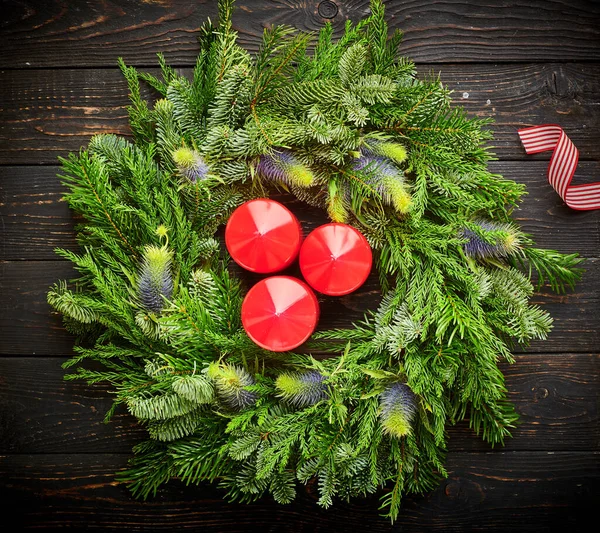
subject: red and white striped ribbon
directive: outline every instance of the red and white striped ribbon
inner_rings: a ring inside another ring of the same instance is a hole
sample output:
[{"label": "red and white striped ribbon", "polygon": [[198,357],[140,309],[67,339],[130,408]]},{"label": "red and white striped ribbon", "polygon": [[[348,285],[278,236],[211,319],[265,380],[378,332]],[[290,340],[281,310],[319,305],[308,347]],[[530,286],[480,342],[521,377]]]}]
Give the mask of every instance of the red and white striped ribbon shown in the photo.
[{"label": "red and white striped ribbon", "polygon": [[600,182],[582,185],[570,185],[578,163],[579,151],[559,125],[541,125],[517,130],[527,154],[533,154],[546,151],[554,150],[548,169],[548,180],[552,186],[570,208],[577,210],[587,210],[600,209]]}]

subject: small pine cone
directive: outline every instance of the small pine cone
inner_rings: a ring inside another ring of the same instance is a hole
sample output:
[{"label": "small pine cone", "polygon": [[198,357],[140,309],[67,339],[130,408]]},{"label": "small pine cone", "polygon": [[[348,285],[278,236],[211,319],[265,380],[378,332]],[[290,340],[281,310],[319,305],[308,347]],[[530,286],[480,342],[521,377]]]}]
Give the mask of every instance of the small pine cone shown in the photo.
[{"label": "small pine cone", "polygon": [[412,430],[411,423],[417,411],[416,398],[409,386],[403,383],[398,382],[390,385],[384,392],[380,394],[380,416],[383,432],[387,434],[398,438],[408,435]]},{"label": "small pine cone", "polygon": [[315,178],[311,170],[303,164],[288,150],[284,150],[271,154],[265,154],[259,157],[259,161],[256,167],[256,171],[259,177],[267,181],[284,183],[289,186],[307,187],[313,184]]},{"label": "small pine cone", "polygon": [[207,178],[209,171],[209,167],[201,155],[197,152],[186,147],[182,147],[173,152],[173,159],[180,173],[193,183],[204,180]]},{"label": "small pine cone", "polygon": [[171,270],[172,253],[164,247],[160,248],[155,246],[147,246],[144,253],[143,260],[138,279],[138,298],[143,308],[148,312],[159,314],[162,310],[164,306],[164,299],[171,298],[173,291],[173,280]]},{"label": "small pine cone", "polygon": [[407,157],[407,152],[405,146],[399,143],[388,141],[382,141],[374,139],[368,139],[365,145],[361,150],[364,155],[372,157],[381,156],[389,159],[397,164],[399,164],[405,161]]},{"label": "small pine cone", "polygon": [[299,407],[307,407],[327,398],[328,396],[325,383],[326,377],[316,370],[305,372],[282,373],[277,379],[275,385],[279,392],[279,396],[287,402]]},{"label": "small pine cone", "polygon": [[383,201],[394,206],[397,211],[401,213],[407,213],[412,203],[411,197],[407,189],[402,172],[397,168],[391,160],[386,157],[380,156],[363,155],[353,161],[353,169],[358,172],[364,172],[368,177],[365,182],[374,188],[375,191],[382,197]]},{"label": "small pine cone", "polygon": [[507,224],[502,224],[485,221],[477,221],[477,225],[485,231],[501,231],[506,232],[506,237],[497,239],[495,243],[489,243],[484,240],[476,233],[470,229],[464,228],[461,232],[460,236],[468,240],[464,243],[463,248],[468,257],[483,259],[505,257],[515,252],[520,246],[520,239],[514,228]]},{"label": "small pine cone", "polygon": [[255,380],[244,368],[229,364],[222,364],[214,363],[209,366],[208,375],[214,382],[219,400],[228,408],[235,411],[240,411],[255,404],[259,396],[254,392],[246,390],[246,387],[256,384]]}]

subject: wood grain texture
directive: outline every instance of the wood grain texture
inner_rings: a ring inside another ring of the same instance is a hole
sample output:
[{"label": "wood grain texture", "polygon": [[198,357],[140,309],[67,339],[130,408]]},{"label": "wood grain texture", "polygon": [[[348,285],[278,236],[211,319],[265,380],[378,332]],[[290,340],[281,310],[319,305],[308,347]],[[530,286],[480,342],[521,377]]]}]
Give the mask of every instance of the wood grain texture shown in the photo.
[{"label": "wood grain texture", "polygon": [[89,385],[82,381],[65,381],[64,376],[69,372],[61,367],[66,358],[55,357],[17,358],[0,357],[0,453],[61,453],[67,450],[71,453],[130,453],[133,446],[147,434],[124,409],[119,410],[107,425],[104,421],[104,417],[114,398],[106,384]]},{"label": "wood grain texture", "polygon": [[[60,67],[71,66],[113,66],[116,56],[123,56],[129,63],[149,65],[154,62],[156,52],[163,52],[177,65],[194,65],[197,48],[195,31],[208,15],[216,19],[216,1],[190,2],[186,0],[147,0],[141,3],[134,0],[89,0],[78,2],[63,2],[59,0],[10,0],[4,3],[5,18],[0,36],[0,68]],[[505,0],[499,2],[447,0],[432,2],[421,0],[386,0],[387,18],[391,27],[402,29],[406,35],[402,52],[421,62],[589,61],[597,60],[597,43],[600,36],[600,6],[594,1],[530,0],[516,3]],[[256,51],[264,28],[273,24],[287,24],[306,31],[318,31],[328,19],[333,25],[337,37],[342,33],[345,19],[358,20],[368,14],[369,0],[334,1],[308,0],[238,0],[233,22],[243,46],[252,52]]]},{"label": "wood grain texture", "polygon": [[51,167],[0,167],[0,260],[48,260],[59,259],[53,250],[58,247],[74,250],[78,248],[75,237],[75,217],[62,197],[67,190],[61,183],[57,175],[61,169],[56,166]]},{"label": "wood grain texture", "polygon": [[[518,128],[542,123],[560,123],[581,152],[581,160],[600,160],[600,144],[597,140],[600,129],[600,64],[529,64],[525,65],[472,65],[466,68],[460,65],[418,65],[422,77],[440,73],[443,82],[453,91],[454,105],[462,105],[473,116],[495,119],[493,150],[501,160],[549,159],[549,153],[526,157],[516,134]],[[57,158],[86,145],[92,135],[98,133],[129,134],[127,119],[128,91],[121,73],[116,69],[96,69],[80,70],[3,71],[0,76],[0,164],[56,164]],[[183,69],[182,74],[190,76],[190,69]],[[150,89],[144,88],[144,95],[151,95]]]},{"label": "wood grain texture", "polygon": [[369,530],[373,532],[413,530],[454,532],[463,531],[583,531],[584,524],[594,516],[600,478],[598,453],[557,452],[492,452],[488,454],[457,452],[448,456],[449,479],[442,481],[436,490],[424,496],[407,496],[399,518],[394,527],[377,515],[377,497],[357,499],[350,504],[339,502],[326,511],[317,507],[315,486],[301,487],[294,505],[281,506],[266,497],[250,505],[229,504],[221,500],[221,492],[207,485],[187,488],[175,480],[159,491],[157,497],[143,503],[132,499],[124,486],[115,483],[114,472],[126,468],[127,455],[80,454],[48,455],[16,455],[0,457],[0,496],[16,525],[26,528],[98,528],[104,531],[123,530],[198,530],[212,532],[246,532],[250,530],[276,532],[340,532]]},{"label": "wood grain texture", "polygon": [[[303,532],[372,531],[589,531],[600,496],[600,354],[600,211],[579,213],[567,209],[545,181],[548,153],[526,157],[516,135],[517,128],[540,123],[561,123],[582,153],[576,179],[581,184],[600,179],[600,3],[593,0],[534,0],[490,2],[486,0],[385,0],[389,25],[406,31],[402,52],[417,61],[420,77],[437,72],[453,92],[454,101],[474,116],[494,118],[495,146],[500,160],[489,168],[528,185],[530,193],[514,216],[541,246],[589,256],[585,277],[572,294],[558,296],[545,293],[534,298],[557,319],[547,342],[536,342],[511,365],[503,365],[509,393],[522,419],[505,449],[491,450],[462,423],[450,429],[449,478],[429,495],[405,498],[401,517],[394,526],[377,516],[377,497],[337,505],[325,512],[317,507],[315,485],[301,490],[295,503],[280,507],[267,498],[249,506],[226,504],[215,486],[186,487],[175,481],[146,503],[132,500],[126,489],[114,482],[114,472],[125,467],[132,446],[144,433],[123,411],[107,426],[101,420],[112,399],[106,386],[64,381],[61,364],[72,349],[72,340],[46,303],[46,291],[54,281],[74,275],[70,265],[53,255],[53,247],[75,248],[73,217],[60,197],[63,191],[56,176],[58,158],[85,145],[94,133],[127,134],[127,88],[115,64],[120,55],[129,64],[154,68],[159,50],[188,77],[197,55],[197,26],[217,12],[215,0],[4,0],[0,25],[0,495],[11,530],[34,529],[166,530]],[[240,44],[255,53],[264,27],[283,22],[311,32],[330,20],[338,37],[346,19],[358,20],[367,14],[369,0],[238,0],[234,20]],[[341,299],[322,299],[323,327],[346,326],[376,304],[378,290],[374,277],[361,291]],[[308,230],[325,218],[292,202]]]},{"label": "wood grain texture", "polygon": [[[73,338],[63,329],[59,315],[51,311],[46,301],[46,294],[49,287],[59,279],[73,278],[73,270],[70,263],[63,261],[11,262],[0,262],[0,289],[4,292],[0,308],[0,327],[4,333],[0,336],[0,355],[67,355],[72,353]],[[533,302],[548,310],[555,320],[554,327],[548,341],[534,341],[526,351],[534,353],[567,352],[595,353],[600,345],[600,332],[597,319],[600,315],[600,259],[590,259],[585,263],[586,271],[575,292],[559,295],[544,290],[533,298]],[[321,315],[318,330],[339,327],[349,327],[351,323],[362,319],[365,312],[376,307],[380,293],[376,275],[372,274],[364,285],[352,294],[339,298],[319,296]],[[240,272],[248,286],[258,278]],[[517,346],[514,353],[522,353],[525,348]],[[298,275],[293,269],[286,274]]]},{"label": "wood grain texture", "polygon": [[[547,341],[533,340],[527,350],[533,352],[554,351],[549,346],[561,346],[560,351],[584,351],[597,352],[600,346],[600,329],[598,325],[600,321],[600,259],[588,259],[583,266],[585,271],[581,280],[574,291],[566,294],[556,294],[545,288],[531,298],[531,303],[540,306],[554,318],[554,325]],[[581,346],[588,346],[588,350],[582,350]]]},{"label": "wood grain texture", "polygon": [[[89,386],[81,381],[67,381],[63,379],[66,372],[60,366],[66,359],[57,357],[15,358],[0,359],[0,454],[62,453],[68,449],[70,453],[129,453],[133,445],[145,436],[145,431],[121,408],[109,424],[103,422],[104,415],[112,403],[110,388],[105,384]],[[505,451],[595,451],[600,449],[600,355],[580,354],[537,354],[517,356],[515,365],[502,364],[509,395],[521,417],[518,427],[513,430],[513,438],[506,441]],[[449,451],[477,451],[488,452],[492,449],[470,430],[466,422],[449,428]]]},{"label": "wood grain texture", "polygon": [[[66,191],[57,176],[61,169],[55,166],[35,167],[0,167],[0,260],[59,260],[53,250],[57,247],[77,250],[74,228],[76,219],[61,197]],[[600,253],[600,211],[577,212],[568,208],[547,182],[546,176],[547,162],[531,161],[526,163],[498,161],[490,163],[490,170],[527,186],[528,194],[514,216],[525,231],[533,236],[540,247],[556,249],[564,253],[578,253],[585,257],[598,257]],[[292,197],[278,196],[280,200],[289,204],[308,229],[325,220],[323,216],[316,210],[294,201]],[[577,180],[581,183],[591,181],[600,177],[600,162],[581,162],[578,168]]]},{"label": "wood grain texture", "polygon": [[51,355],[72,354],[73,337],[64,330],[61,318],[52,311],[46,301],[46,295],[50,286],[60,279],[71,279],[77,274],[68,262],[0,262],[0,291],[2,295],[0,302],[0,355]]}]

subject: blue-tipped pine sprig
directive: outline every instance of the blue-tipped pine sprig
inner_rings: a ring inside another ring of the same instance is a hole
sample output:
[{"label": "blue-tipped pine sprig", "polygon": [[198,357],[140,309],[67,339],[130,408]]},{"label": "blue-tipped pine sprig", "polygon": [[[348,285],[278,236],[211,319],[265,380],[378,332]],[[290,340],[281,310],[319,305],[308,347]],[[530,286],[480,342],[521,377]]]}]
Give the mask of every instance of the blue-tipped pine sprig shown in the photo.
[{"label": "blue-tipped pine sprig", "polygon": [[307,187],[313,184],[314,180],[314,175],[312,171],[295,157],[293,153],[288,150],[283,150],[260,156],[256,169],[257,175],[264,180],[271,182],[279,182],[291,186]]},{"label": "blue-tipped pine sprig", "polygon": [[411,196],[407,189],[402,173],[389,158],[378,155],[366,155],[364,154],[354,160],[353,165],[354,171],[364,173],[367,177],[366,182],[373,187],[385,203],[390,204],[400,213],[404,214],[408,213],[412,204]]},{"label": "blue-tipped pine sprig", "polygon": [[172,157],[180,173],[193,183],[205,180],[208,176],[210,168],[203,158],[198,152],[187,147],[181,147],[173,152]]},{"label": "blue-tipped pine sprig", "polygon": [[380,418],[383,432],[391,436],[399,438],[410,434],[412,430],[412,422],[417,410],[416,398],[409,386],[404,383],[397,382],[388,386],[384,392],[380,394]]},{"label": "blue-tipped pine sprig", "polygon": [[384,141],[376,139],[371,139],[366,142],[364,147],[361,150],[363,155],[370,157],[374,157],[379,156],[387,158],[397,164],[403,163],[406,159],[408,154],[404,145],[390,141]]},{"label": "blue-tipped pine sprig", "polygon": [[255,379],[243,368],[232,364],[212,363],[208,369],[208,375],[214,382],[218,397],[222,404],[228,408],[235,411],[239,411],[251,406],[256,402],[258,396],[255,392],[247,390],[246,387],[255,385]]},{"label": "blue-tipped pine sprig", "polygon": [[326,377],[316,370],[304,372],[285,372],[278,376],[275,385],[278,391],[278,396],[287,402],[298,407],[306,407],[315,404],[328,397],[326,383]]},{"label": "blue-tipped pine sprig", "polygon": [[173,291],[173,279],[171,270],[172,258],[172,252],[167,249],[166,246],[160,247],[149,245],[144,250],[142,265],[139,273],[138,282],[138,298],[143,308],[148,312],[159,314],[162,310],[166,300],[171,298]]},{"label": "blue-tipped pine sprig", "polygon": [[481,228],[482,233],[489,232],[500,232],[502,235],[485,239],[473,230],[465,227],[461,232],[461,237],[466,239],[463,248],[467,256],[476,259],[492,259],[506,257],[514,253],[520,249],[521,241],[519,234],[515,228],[508,224],[485,221],[476,221],[475,223]]}]

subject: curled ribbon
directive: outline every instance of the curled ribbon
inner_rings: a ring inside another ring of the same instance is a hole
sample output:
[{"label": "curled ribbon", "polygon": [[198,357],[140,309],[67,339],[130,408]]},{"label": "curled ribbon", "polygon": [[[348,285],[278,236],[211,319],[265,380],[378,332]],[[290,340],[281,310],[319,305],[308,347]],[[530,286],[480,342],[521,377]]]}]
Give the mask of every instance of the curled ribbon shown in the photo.
[{"label": "curled ribbon", "polygon": [[600,209],[600,182],[581,185],[570,185],[578,163],[579,151],[560,126],[556,125],[541,125],[518,130],[518,134],[527,154],[533,154],[553,150],[547,173],[549,182],[569,208],[577,210],[587,210]]}]

